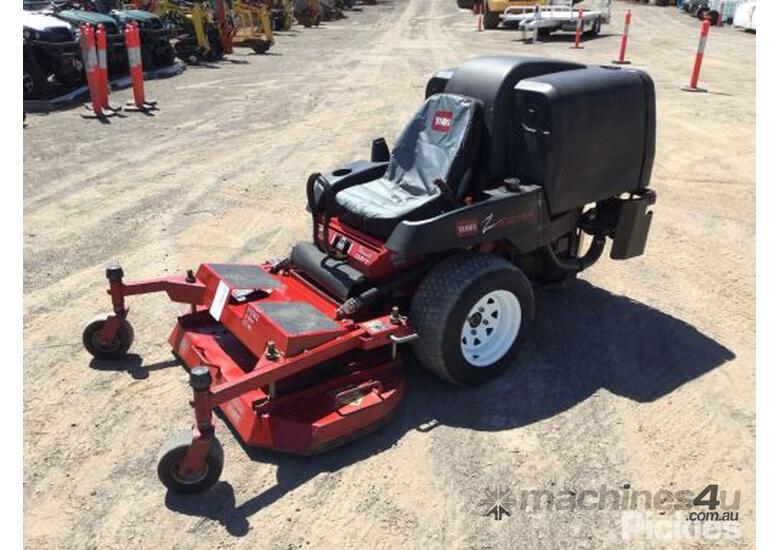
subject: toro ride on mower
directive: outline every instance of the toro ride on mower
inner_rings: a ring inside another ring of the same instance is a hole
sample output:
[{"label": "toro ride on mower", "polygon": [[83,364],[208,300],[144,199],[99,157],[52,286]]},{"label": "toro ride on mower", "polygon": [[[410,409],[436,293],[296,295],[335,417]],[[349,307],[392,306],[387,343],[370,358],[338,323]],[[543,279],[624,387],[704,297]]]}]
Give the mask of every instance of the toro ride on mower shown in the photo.
[{"label": "toro ride on mower", "polygon": [[[571,277],[596,262],[610,238],[612,259],[627,259],[644,253],[655,195],[648,187],[655,149],[655,99],[652,79],[641,71],[525,57],[484,57],[435,74],[427,84],[425,102],[400,135],[391,154],[382,138],[374,141],[370,158],[309,176],[306,189],[312,224],[312,240],[296,244],[288,257],[255,265],[206,263],[182,276],[125,283],[120,266],[106,269],[113,312],[90,323],[82,334],[85,347],[98,360],[118,359],[127,352],[133,340],[126,297],[164,291],[172,301],[189,305],[189,311],[178,318],[168,341],[188,371],[195,419],[193,428],[167,441],[159,452],[158,477],[170,490],[187,493],[202,492],[218,481],[224,458],[211,413],[218,406],[246,445],[302,454],[317,453],[343,443],[386,423],[400,402],[405,388],[399,347],[409,342],[419,361],[442,379],[463,385],[483,383],[509,368],[522,348],[534,318],[534,282],[543,284]],[[591,240],[586,252],[577,253],[584,238]]]}]

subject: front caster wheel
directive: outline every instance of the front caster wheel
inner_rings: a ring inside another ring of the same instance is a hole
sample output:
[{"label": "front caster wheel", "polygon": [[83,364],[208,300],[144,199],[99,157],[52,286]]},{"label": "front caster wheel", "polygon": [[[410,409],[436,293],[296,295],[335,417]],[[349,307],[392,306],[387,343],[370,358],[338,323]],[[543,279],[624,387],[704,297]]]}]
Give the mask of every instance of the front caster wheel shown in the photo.
[{"label": "front caster wheel", "polygon": [[169,490],[179,493],[188,494],[201,493],[206,491],[218,481],[224,465],[224,455],[222,447],[219,441],[216,437],[212,439],[202,471],[187,473],[179,471],[179,467],[183,460],[192,441],[192,431],[185,431],[177,434],[168,439],[162,446],[158,455],[157,473],[160,480]]},{"label": "front caster wheel", "polygon": [[101,332],[106,323],[109,316],[108,313],[97,317],[86,326],[83,331],[83,344],[87,351],[94,357],[99,360],[115,360],[124,356],[132,345],[134,338],[134,331],[131,325],[126,319],[122,319],[117,333],[112,341],[108,343],[101,342],[100,337]]}]

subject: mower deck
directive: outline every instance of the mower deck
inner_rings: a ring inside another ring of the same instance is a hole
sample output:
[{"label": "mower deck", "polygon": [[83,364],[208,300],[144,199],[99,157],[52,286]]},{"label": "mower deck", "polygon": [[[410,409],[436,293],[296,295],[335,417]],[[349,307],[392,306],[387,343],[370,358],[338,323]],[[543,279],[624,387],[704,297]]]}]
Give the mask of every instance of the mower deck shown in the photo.
[{"label": "mower deck", "polygon": [[[246,445],[299,454],[314,454],[346,442],[385,423],[400,402],[404,388],[399,359],[394,360],[381,353],[366,352],[355,356],[345,364],[325,364],[290,377],[271,389],[267,386],[251,390],[218,406]],[[216,394],[223,385],[228,386],[241,380],[254,369],[257,359],[225,326],[216,322],[204,309],[180,318],[169,339],[174,352],[182,361],[188,370],[205,364],[212,368]]]},{"label": "mower deck", "polygon": [[[218,406],[247,445],[300,454],[313,454],[343,443],[386,422],[402,398],[404,387],[395,345],[412,335],[403,318],[391,315],[362,320],[336,319],[338,304],[292,270],[272,274],[270,265],[202,264],[195,275],[125,284],[119,280],[112,281],[111,291],[116,310],[126,312],[123,296],[165,290],[173,300],[192,303],[191,312],[178,318],[169,340],[174,352],[193,376],[208,377],[210,382],[205,391],[195,391],[194,401],[200,434],[212,434],[211,409]],[[112,332],[111,323],[107,322],[104,331]]]}]

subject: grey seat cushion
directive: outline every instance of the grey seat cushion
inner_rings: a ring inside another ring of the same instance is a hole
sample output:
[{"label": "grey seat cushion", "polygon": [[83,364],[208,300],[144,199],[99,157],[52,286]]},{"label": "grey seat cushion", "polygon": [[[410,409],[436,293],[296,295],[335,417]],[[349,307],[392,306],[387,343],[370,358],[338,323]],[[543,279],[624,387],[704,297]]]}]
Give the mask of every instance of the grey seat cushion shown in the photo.
[{"label": "grey seat cushion", "polygon": [[438,94],[428,98],[400,135],[392,152],[388,167],[384,175],[378,179],[341,190],[335,196],[338,216],[349,225],[377,237],[386,238],[401,220],[418,220],[437,215],[448,207],[447,201],[434,180],[441,179],[455,195],[463,179],[467,178],[476,153],[481,132],[482,106],[478,100],[450,94]]}]

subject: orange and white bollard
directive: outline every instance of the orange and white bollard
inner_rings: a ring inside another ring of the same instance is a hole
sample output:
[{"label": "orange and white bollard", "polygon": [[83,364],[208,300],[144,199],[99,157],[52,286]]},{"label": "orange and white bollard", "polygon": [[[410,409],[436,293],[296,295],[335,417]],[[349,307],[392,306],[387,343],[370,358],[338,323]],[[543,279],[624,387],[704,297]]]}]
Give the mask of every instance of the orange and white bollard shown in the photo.
[{"label": "orange and white bollard", "polygon": [[706,92],[706,89],[698,87],[698,83],[708,36],[711,24],[706,18],[702,24],[699,42],[689,85],[681,87],[684,91],[699,92]]},{"label": "orange and white bollard", "polygon": [[124,33],[128,59],[129,69],[132,81],[133,93],[134,99],[126,104],[125,109],[129,111],[147,111],[156,109],[156,101],[152,100],[146,100],[144,88],[140,33],[139,28],[136,22],[132,22],[126,25]]},{"label": "orange and white bollard", "polygon": [[98,68],[97,56],[95,46],[95,37],[93,28],[89,25],[81,24],[79,27],[79,38],[87,82],[89,90],[91,103],[83,105],[92,113],[82,113],[82,117],[87,118],[103,118],[114,113],[104,113],[102,106],[102,98],[99,86]]},{"label": "orange and white bollard", "polygon": [[620,48],[619,59],[612,62],[615,64],[630,64],[630,61],[626,60],[626,56],[627,44],[631,20],[631,10],[626,10],[624,21],[624,27],[623,34],[621,40],[621,44]]},{"label": "orange and white bollard", "polygon": [[114,111],[121,110],[121,107],[112,107],[109,100],[110,91],[110,87],[108,79],[107,46],[107,39],[105,29],[103,25],[99,24],[95,33],[95,38],[97,53],[97,77],[98,75],[97,85],[102,109],[109,111]]},{"label": "orange and white bollard", "polygon": [[583,11],[580,7],[578,11],[578,16],[576,29],[575,34],[575,42],[571,49],[582,49],[581,40],[583,24]]}]

